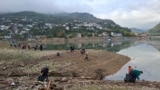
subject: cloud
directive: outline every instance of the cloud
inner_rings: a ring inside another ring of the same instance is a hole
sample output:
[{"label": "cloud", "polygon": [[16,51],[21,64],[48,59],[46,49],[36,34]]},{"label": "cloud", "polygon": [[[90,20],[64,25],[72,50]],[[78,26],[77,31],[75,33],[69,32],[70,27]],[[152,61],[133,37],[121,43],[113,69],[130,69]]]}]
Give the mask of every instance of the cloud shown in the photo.
[{"label": "cloud", "polygon": [[160,9],[160,4],[159,0],[0,0],[0,12],[13,12],[24,11],[24,10],[40,12],[45,13],[50,13],[69,12],[87,12],[92,14],[100,18],[111,19],[115,21],[118,24],[122,26],[129,27],[135,27],[147,29],[151,28],[158,23],[159,23],[160,19],[160,12],[159,7]]},{"label": "cloud", "polygon": [[[143,29],[149,29],[156,25],[156,24],[160,22],[160,12],[159,7],[160,9],[160,4],[158,0],[146,0],[146,2],[136,3],[130,4],[130,6],[123,7],[118,7],[114,10],[108,13],[109,12],[101,14],[100,13],[95,15],[99,16],[97,17],[105,18],[109,18],[113,20],[117,23],[121,25],[121,26],[128,27],[135,27]],[[125,8],[127,7],[127,9]]]},{"label": "cloud", "polygon": [[27,10],[32,11],[43,12],[47,13],[48,12],[59,11],[58,6],[55,4],[54,3],[52,0],[1,0],[0,3],[0,12],[12,12],[23,11]]}]

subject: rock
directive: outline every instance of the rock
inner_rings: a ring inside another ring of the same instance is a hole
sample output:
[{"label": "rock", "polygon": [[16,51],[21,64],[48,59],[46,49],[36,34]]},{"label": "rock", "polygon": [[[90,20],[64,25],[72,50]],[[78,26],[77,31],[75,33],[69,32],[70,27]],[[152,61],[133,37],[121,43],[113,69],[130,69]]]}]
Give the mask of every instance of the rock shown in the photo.
[{"label": "rock", "polygon": [[79,78],[83,79],[86,77],[82,76]]},{"label": "rock", "polygon": [[11,86],[14,87],[16,85],[15,82],[11,82]]},{"label": "rock", "polygon": [[65,77],[63,77],[61,81],[62,82],[67,82],[69,80]]},{"label": "rock", "polygon": [[22,63],[18,66],[23,67],[26,65],[23,63]]}]

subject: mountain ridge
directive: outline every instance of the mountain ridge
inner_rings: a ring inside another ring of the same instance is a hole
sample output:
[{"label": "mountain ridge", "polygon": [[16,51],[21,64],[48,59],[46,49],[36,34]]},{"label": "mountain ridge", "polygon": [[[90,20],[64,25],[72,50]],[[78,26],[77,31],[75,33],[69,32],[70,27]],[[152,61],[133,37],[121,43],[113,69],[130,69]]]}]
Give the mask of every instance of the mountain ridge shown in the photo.
[{"label": "mountain ridge", "polygon": [[149,33],[160,33],[160,23],[158,23],[158,24],[153,27],[153,28],[149,30]]},{"label": "mountain ridge", "polygon": [[145,31],[141,29],[137,28],[130,28],[132,32],[139,33],[144,33]]},{"label": "mountain ridge", "polygon": [[39,13],[31,11],[23,11],[19,12],[11,13],[6,13],[0,14],[0,16],[5,16],[3,15],[8,16],[33,16],[31,17],[36,16],[46,17],[59,18],[63,18],[65,22],[65,18],[69,20],[70,19],[78,19],[83,20],[89,22],[101,22],[101,21],[105,22],[109,22],[113,24],[114,24],[116,23],[112,20],[108,19],[102,19],[98,18],[93,15],[92,14],[83,12],[83,13],[78,12],[68,13],[64,13],[50,14]]},{"label": "mountain ridge", "polygon": [[[55,24],[53,25],[62,26],[58,28],[64,28],[64,26],[67,26],[71,29],[69,30],[74,30],[74,28],[80,27],[76,25],[80,25],[81,26],[79,30],[83,31],[86,30],[98,30],[99,33],[103,31],[107,31],[112,32],[110,31],[117,33],[121,33],[123,35],[134,36],[134,35],[129,28],[120,26],[121,25],[116,24],[113,20],[107,19],[102,19],[98,18],[91,14],[87,13],[81,13],[77,12],[73,13],[63,13],[51,14],[47,14],[39,13],[31,11],[21,11],[23,12],[10,13],[0,14],[0,17],[4,18],[8,18],[8,20],[12,20],[14,24],[15,23],[29,23],[38,22],[38,25],[42,27],[42,25],[44,25],[46,23]],[[22,21],[25,20],[26,20],[26,22]],[[56,29],[56,26],[55,27]]]}]

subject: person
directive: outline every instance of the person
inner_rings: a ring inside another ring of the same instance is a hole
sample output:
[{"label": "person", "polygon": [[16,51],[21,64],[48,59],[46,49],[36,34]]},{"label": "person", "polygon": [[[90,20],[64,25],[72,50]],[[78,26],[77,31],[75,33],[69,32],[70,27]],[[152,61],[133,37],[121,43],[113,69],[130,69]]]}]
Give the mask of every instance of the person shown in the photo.
[{"label": "person", "polygon": [[80,55],[84,55],[85,53],[85,49],[81,49],[80,53],[82,54]]},{"label": "person", "polygon": [[27,45],[28,49],[30,49],[30,45],[29,44]]},{"label": "person", "polygon": [[39,47],[40,51],[44,50],[43,49],[43,45],[41,43]]},{"label": "person", "polygon": [[74,50],[74,46],[70,46],[70,51],[73,52]]},{"label": "person", "polygon": [[25,43],[22,45],[22,49],[26,49],[26,44]]},{"label": "person", "polygon": [[128,66],[128,75],[132,69],[132,67],[130,66]]},{"label": "person", "polygon": [[84,60],[89,60],[88,56],[88,52],[87,54],[86,52]]},{"label": "person", "polygon": [[58,51],[57,53],[57,57],[60,57],[60,53]]},{"label": "person", "polygon": [[44,67],[43,69],[42,67],[41,74],[38,78],[38,81],[43,81],[41,82],[48,81],[48,76],[49,68],[48,67]]},{"label": "person", "polygon": [[140,79],[139,76],[144,72],[139,70],[133,69],[132,69],[129,74],[126,74],[126,77],[124,79],[125,82],[131,82],[135,83],[136,79],[140,80],[138,79]]},{"label": "person", "polygon": [[36,51],[38,47],[37,43],[34,47],[35,52]]},{"label": "person", "polygon": [[72,53],[72,46],[70,46],[70,50]]}]

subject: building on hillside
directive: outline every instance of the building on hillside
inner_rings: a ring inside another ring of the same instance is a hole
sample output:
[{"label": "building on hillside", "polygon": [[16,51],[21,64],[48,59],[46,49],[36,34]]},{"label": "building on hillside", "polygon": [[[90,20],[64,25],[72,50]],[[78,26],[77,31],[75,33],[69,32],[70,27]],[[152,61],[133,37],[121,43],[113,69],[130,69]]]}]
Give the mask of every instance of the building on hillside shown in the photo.
[{"label": "building on hillside", "polygon": [[111,32],[111,36],[116,37],[121,37],[123,35],[121,33],[117,33]]},{"label": "building on hillside", "polygon": [[77,33],[77,37],[81,38],[82,37],[81,33]]}]

